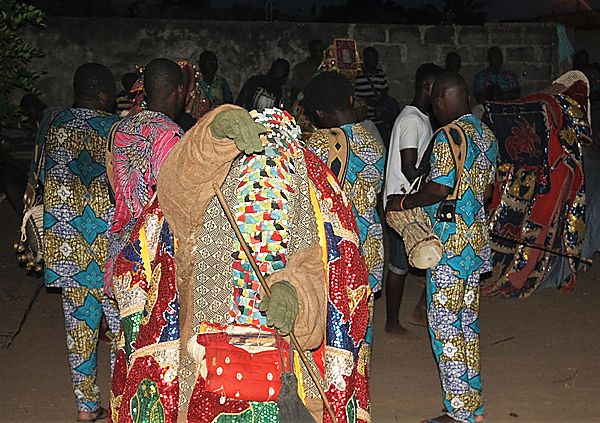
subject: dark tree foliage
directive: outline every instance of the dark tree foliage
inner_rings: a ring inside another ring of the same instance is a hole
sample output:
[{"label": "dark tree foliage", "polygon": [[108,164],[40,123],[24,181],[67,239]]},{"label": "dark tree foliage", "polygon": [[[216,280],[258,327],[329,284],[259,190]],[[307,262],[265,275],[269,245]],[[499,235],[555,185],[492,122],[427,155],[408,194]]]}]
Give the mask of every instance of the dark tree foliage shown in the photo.
[{"label": "dark tree foliage", "polygon": [[19,108],[12,100],[11,94],[16,90],[33,93],[38,93],[35,83],[39,75],[28,68],[31,60],[42,56],[41,52],[32,46],[28,42],[22,35],[22,30],[29,25],[43,26],[44,16],[41,11],[30,5],[11,0],[0,0],[0,127],[4,127],[6,123],[12,119],[18,114]]}]

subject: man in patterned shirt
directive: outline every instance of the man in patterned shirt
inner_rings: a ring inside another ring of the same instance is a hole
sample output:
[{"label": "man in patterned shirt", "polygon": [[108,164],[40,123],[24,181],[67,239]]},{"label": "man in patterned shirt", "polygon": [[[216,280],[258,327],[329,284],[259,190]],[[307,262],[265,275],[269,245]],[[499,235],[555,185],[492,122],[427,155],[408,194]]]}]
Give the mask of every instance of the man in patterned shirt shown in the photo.
[{"label": "man in patterned shirt", "polygon": [[[428,183],[417,193],[410,195],[394,195],[387,200],[387,211],[394,211],[423,207],[435,232],[443,244],[443,258],[427,273],[427,311],[430,337],[442,384],[443,398],[446,414],[426,421],[431,423],[474,422],[483,421],[482,387],[480,377],[479,342],[479,285],[480,275],[491,270],[489,237],[484,206],[491,197],[498,149],[494,135],[482,122],[470,113],[468,89],[463,77],[455,73],[444,73],[436,80],[432,95],[432,106],[436,117],[443,126],[434,136],[434,145],[430,160],[431,170]],[[455,194],[458,198],[453,202],[448,202],[447,197]]]},{"label": "man in patterned shirt", "polygon": [[353,210],[359,229],[361,246],[364,252],[369,270],[369,278],[371,289],[375,292],[381,291],[383,271],[383,234],[379,216],[376,209],[378,194],[382,191],[385,162],[385,148],[381,142],[361,124],[357,122],[352,103],[352,88],[348,80],[339,74],[332,72],[323,72],[312,79],[305,87],[303,103],[307,116],[319,130],[315,132],[307,142],[307,147],[317,155],[334,173],[352,204]]},{"label": "man in patterned shirt", "polygon": [[112,261],[121,250],[123,243],[127,240],[136,221],[144,208],[154,196],[158,174],[167,155],[183,135],[183,130],[174,122],[184,109],[185,95],[182,71],[176,63],[168,59],[160,58],[152,60],[145,68],[143,75],[144,80],[145,108],[139,112],[122,120],[118,125],[112,139],[113,186],[115,201],[115,215],[111,230],[112,236],[109,248],[109,257],[105,280],[105,290],[110,293],[112,289]]},{"label": "man in patterned shirt", "polygon": [[[116,88],[113,74],[104,66],[96,63],[87,63],[77,68],[73,84],[75,96],[74,107],[56,112],[44,137],[43,164],[39,180],[43,186],[45,283],[48,287],[61,288],[65,321],[69,362],[78,412],[77,420],[83,422],[100,420],[108,416],[107,410],[100,406],[99,391],[96,379],[98,336],[101,319],[104,313],[110,330],[116,334],[119,329],[118,311],[115,303],[103,294],[103,275],[107,251],[107,234],[114,210],[110,201],[105,162],[106,145],[110,128],[119,118],[112,113],[115,105]],[[35,162],[31,169],[38,169]]]}]

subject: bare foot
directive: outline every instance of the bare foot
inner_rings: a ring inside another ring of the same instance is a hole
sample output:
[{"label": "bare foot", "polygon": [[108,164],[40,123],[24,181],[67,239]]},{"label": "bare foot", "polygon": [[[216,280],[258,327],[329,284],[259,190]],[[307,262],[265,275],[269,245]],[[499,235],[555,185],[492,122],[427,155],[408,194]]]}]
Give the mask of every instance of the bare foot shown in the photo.
[{"label": "bare foot", "polygon": [[417,305],[413,311],[410,318],[409,317],[409,322],[411,325],[418,326],[427,326],[426,312],[426,308],[425,306]]},{"label": "bare foot", "polygon": [[423,420],[422,419],[421,423],[461,423],[446,414],[444,414],[437,417]]},{"label": "bare foot", "polygon": [[416,339],[417,337],[411,332],[406,329],[398,323],[386,323],[384,330],[389,335],[395,337],[393,338],[408,340]]}]

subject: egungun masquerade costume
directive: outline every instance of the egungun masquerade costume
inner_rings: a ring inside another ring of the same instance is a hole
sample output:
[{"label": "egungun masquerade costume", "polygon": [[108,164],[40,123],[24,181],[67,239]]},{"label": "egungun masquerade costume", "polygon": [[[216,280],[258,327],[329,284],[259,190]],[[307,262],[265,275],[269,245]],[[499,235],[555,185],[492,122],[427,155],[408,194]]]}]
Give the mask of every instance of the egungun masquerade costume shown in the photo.
[{"label": "egungun masquerade costume", "polygon": [[[223,210],[214,195],[212,184],[220,186],[258,265],[272,287],[284,280],[296,291],[299,311],[293,329],[319,377],[339,423],[370,421],[368,366],[370,351],[365,339],[369,317],[369,281],[364,258],[360,255],[357,226],[350,206],[334,176],[317,157],[299,144],[300,130],[289,113],[273,108],[251,116],[269,130],[260,137],[264,150],[259,154],[241,154],[235,140],[215,136],[211,124],[222,113],[241,110],[237,106],[224,105],[208,113],[173,149],[160,172],[156,197],[143,212],[126,247],[115,263],[115,290],[122,317],[122,337],[113,379],[112,420],[120,422],[280,422],[278,402],[281,372],[288,368],[289,345],[268,326],[265,314],[260,309],[263,297],[258,280],[232,231]],[[314,385],[295,350],[290,365],[298,380],[298,393],[317,421],[331,422]]]},{"label": "egungun masquerade costume", "polygon": [[575,273],[587,252],[583,250],[586,228],[586,195],[583,162],[583,146],[591,143],[589,120],[589,84],[582,72],[570,71],[542,93],[531,95],[522,100],[487,104],[483,119],[497,136],[500,150],[494,197],[490,206],[491,244],[494,270],[493,276],[482,284],[482,293],[489,295],[499,294],[514,297],[526,297],[540,287],[555,286],[567,291],[573,289],[575,282]]}]

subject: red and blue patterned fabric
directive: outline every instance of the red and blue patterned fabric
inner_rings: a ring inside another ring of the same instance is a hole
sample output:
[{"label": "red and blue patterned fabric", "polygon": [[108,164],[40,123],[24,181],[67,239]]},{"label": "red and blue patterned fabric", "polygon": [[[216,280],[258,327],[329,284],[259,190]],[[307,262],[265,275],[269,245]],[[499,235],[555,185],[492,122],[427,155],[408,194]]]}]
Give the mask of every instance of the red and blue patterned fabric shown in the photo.
[{"label": "red and blue patterned fabric", "polygon": [[[548,176],[544,181],[539,178],[540,172],[535,168],[523,166],[517,157],[502,155],[496,178],[494,198],[490,207],[491,212],[493,277],[483,282],[482,292],[487,295],[500,295],[512,297],[526,297],[545,284],[545,280],[557,264],[570,268],[570,275],[554,284],[571,291],[575,282],[576,261],[569,258],[565,264],[560,254],[576,257],[581,255],[585,233],[585,215],[586,203],[582,148],[590,139],[589,127],[584,107],[569,96],[561,95],[538,94],[510,104],[488,105],[488,120],[495,134],[512,134],[518,126],[539,127],[528,115],[519,116],[513,114],[511,119],[500,119],[500,114],[511,108],[516,109],[535,104],[544,111],[546,127],[523,135],[516,144],[510,137],[499,136],[498,140],[502,150],[511,151],[509,144],[514,144],[524,151],[535,152],[539,159],[548,163]],[[548,140],[547,147],[540,148],[539,139]]]}]

